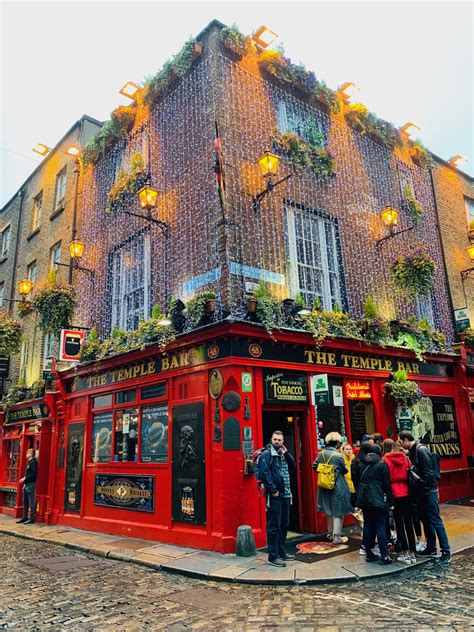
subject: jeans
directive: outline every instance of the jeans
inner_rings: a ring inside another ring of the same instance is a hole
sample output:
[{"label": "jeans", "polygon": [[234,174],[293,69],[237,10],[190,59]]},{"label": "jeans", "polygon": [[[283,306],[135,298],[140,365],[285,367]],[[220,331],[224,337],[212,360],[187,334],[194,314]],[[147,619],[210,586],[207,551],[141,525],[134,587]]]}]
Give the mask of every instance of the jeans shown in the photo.
[{"label": "jeans", "polygon": [[377,537],[380,553],[382,558],[387,558],[388,556],[386,525],[386,510],[374,507],[366,507],[362,508],[364,519],[363,542],[367,556],[372,554],[372,550],[375,544],[375,537]]},{"label": "jeans", "polygon": [[344,519],[344,516],[339,516],[327,515],[328,535],[335,536],[341,536],[343,523]]},{"label": "jeans", "polygon": [[30,520],[34,521],[35,517],[35,483],[25,483],[23,489],[23,519],[26,520],[28,519],[28,508],[30,512]]},{"label": "jeans", "polygon": [[268,557],[269,561],[273,561],[278,558],[284,558],[286,554],[285,544],[288,530],[290,510],[290,499],[279,496],[275,497],[270,496],[267,508],[267,537]]},{"label": "jeans", "polygon": [[420,499],[419,506],[420,518],[424,528],[428,551],[436,551],[436,537],[437,535],[440,547],[442,553],[450,553],[450,547],[446,530],[439,511],[438,491],[434,491],[426,494]]},{"label": "jeans", "polygon": [[401,551],[409,551],[414,553],[416,548],[412,506],[410,499],[407,495],[406,497],[394,497],[394,517],[397,535],[397,539],[401,547]]}]

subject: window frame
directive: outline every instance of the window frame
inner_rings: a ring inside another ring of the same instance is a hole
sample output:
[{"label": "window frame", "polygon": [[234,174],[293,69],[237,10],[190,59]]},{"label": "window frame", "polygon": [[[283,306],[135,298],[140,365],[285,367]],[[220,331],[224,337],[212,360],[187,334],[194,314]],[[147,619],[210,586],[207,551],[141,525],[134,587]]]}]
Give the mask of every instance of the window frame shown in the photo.
[{"label": "window frame", "polygon": [[[1,254],[0,256],[2,259],[7,257],[10,249],[11,243],[11,224],[9,224],[2,229],[1,234],[2,239],[1,240]],[[6,236],[7,234],[7,240]]]},{"label": "window frame", "polygon": [[33,199],[32,213],[31,224],[31,230],[32,232],[40,228],[41,221],[42,217],[43,190],[41,190]]},{"label": "window frame", "polygon": [[[61,261],[62,249],[62,240],[60,240],[54,244],[50,249],[50,265],[49,270],[53,269],[58,270],[59,266],[56,264]],[[53,255],[55,252],[59,252],[59,256],[57,260],[53,259]]]},{"label": "window frame", "polygon": [[20,363],[19,376],[26,384],[26,377],[27,369],[29,364],[30,340],[27,338],[23,340],[20,352]]},{"label": "window frame", "polygon": [[[5,483],[17,483],[20,469],[20,438],[13,438],[11,439],[6,439],[4,445],[6,458],[5,465]],[[16,446],[16,452],[12,449]],[[16,457],[16,460],[13,458]]]},{"label": "window frame", "polygon": [[[27,265],[27,276],[28,280],[30,280],[32,284],[32,287],[34,287],[36,281],[37,275],[37,261],[36,259],[32,261]],[[34,274],[32,274],[33,269],[34,270]]]},{"label": "window frame", "polygon": [[474,232],[474,226],[472,229],[471,227],[471,223],[472,221],[474,225],[474,198],[470,198],[469,196],[464,196],[464,201],[465,205],[467,222],[468,230]]},{"label": "window frame", "polygon": [[319,131],[324,137],[323,145],[327,145],[327,131],[323,122],[316,111],[298,111],[302,108],[299,103],[292,106],[289,115],[290,98],[283,96],[277,96],[276,99],[275,109],[276,125],[278,131],[282,134],[289,132],[296,134],[304,138],[306,142],[309,142],[307,136],[309,119],[312,118],[315,122]]},{"label": "window frame", "polygon": [[56,211],[62,206],[66,196],[67,184],[67,166],[64,166],[56,175],[55,187],[54,206],[54,211]]},{"label": "window frame", "polygon": [[1,280],[0,285],[0,308],[2,308],[4,303],[5,286],[5,282]]}]

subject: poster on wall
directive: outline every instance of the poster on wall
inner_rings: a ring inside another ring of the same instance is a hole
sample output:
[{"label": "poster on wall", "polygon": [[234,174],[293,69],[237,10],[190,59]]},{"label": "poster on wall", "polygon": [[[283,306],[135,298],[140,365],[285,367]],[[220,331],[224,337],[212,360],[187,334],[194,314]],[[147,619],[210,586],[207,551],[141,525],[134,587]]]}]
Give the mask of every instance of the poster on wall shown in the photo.
[{"label": "poster on wall", "polygon": [[172,452],[173,456],[172,471],[172,520],[178,522],[185,522],[202,525],[206,524],[206,495],[204,425],[204,403],[194,403],[185,405],[172,407]]},{"label": "poster on wall", "polygon": [[437,454],[442,458],[448,459],[461,457],[461,446],[455,407],[454,400],[450,398],[423,397],[412,409],[412,432],[416,440],[428,446],[432,452]]},{"label": "poster on wall", "polygon": [[156,405],[142,408],[141,441],[141,462],[168,462],[168,405]]},{"label": "poster on wall", "polygon": [[66,471],[64,507],[65,511],[78,513],[80,511],[81,503],[82,474],[83,462],[84,438],[84,422],[69,424],[68,429],[67,448]]},{"label": "poster on wall", "polygon": [[105,412],[103,413],[95,414],[93,418],[92,443],[92,449],[91,460],[94,462],[109,462],[111,459],[112,424],[113,412]]}]

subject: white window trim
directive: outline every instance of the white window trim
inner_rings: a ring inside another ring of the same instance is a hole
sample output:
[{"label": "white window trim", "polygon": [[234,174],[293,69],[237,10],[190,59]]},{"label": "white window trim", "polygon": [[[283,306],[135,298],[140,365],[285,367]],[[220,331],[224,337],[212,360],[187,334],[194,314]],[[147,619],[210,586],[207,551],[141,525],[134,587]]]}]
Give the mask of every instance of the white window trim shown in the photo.
[{"label": "white window trim", "polygon": [[[11,225],[8,225],[3,229],[1,234],[2,236],[1,254],[2,258],[7,256],[10,248],[11,240]],[[8,240],[5,239],[5,235],[8,235]]]},{"label": "white window trim", "polygon": [[4,299],[5,286],[4,282],[1,282],[0,285],[0,307],[3,307]]},{"label": "white window trim", "polygon": [[[40,227],[42,216],[42,205],[43,195],[42,191],[37,195],[36,195],[33,201],[32,220],[31,230],[33,231]],[[40,204],[37,203],[40,202]]]},{"label": "white window trim", "polygon": [[26,383],[26,375],[29,362],[29,339],[25,339],[22,344],[20,358],[20,370],[19,374],[21,379]]},{"label": "white window trim", "polygon": [[[55,194],[55,202],[54,206],[56,211],[60,207],[65,198],[66,194],[67,184],[67,168],[63,167],[58,173],[56,177]],[[60,189],[62,189],[62,195],[60,195]]]},{"label": "white window trim", "polygon": [[[54,269],[58,270],[59,266],[56,264],[61,261],[62,249],[62,242],[60,241],[53,245],[50,250],[50,269],[54,268]],[[59,252],[59,256],[56,261],[54,258],[54,254],[55,252]]]}]

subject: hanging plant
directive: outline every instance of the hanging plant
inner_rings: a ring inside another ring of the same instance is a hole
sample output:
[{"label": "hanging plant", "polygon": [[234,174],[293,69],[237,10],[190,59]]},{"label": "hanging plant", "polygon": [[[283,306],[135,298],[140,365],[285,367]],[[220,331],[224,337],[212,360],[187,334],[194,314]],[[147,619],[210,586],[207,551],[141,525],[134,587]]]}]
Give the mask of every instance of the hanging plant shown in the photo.
[{"label": "hanging plant", "polygon": [[19,321],[12,318],[6,310],[0,310],[0,356],[4,356],[8,357],[19,353],[21,346],[23,331],[23,325]]},{"label": "hanging plant", "polygon": [[131,105],[129,106],[120,106],[115,109],[111,114],[112,121],[113,121],[117,130],[124,139],[132,129],[135,121],[137,109],[137,105]]},{"label": "hanging plant", "polygon": [[413,297],[419,295],[424,296],[428,296],[433,288],[436,265],[434,261],[428,253],[424,250],[423,246],[418,246],[411,249],[408,253],[397,258],[391,265],[391,273],[393,281],[396,287],[407,292]]},{"label": "hanging plant", "polygon": [[331,113],[337,114],[341,111],[343,104],[340,94],[336,91],[329,88],[325,82],[317,80],[311,95],[312,99],[321,102],[326,105]]},{"label": "hanging plant", "polygon": [[25,300],[18,303],[17,306],[18,313],[20,317],[23,317],[28,314],[32,311],[32,305],[31,301],[30,301]]},{"label": "hanging plant", "polygon": [[76,303],[76,297],[73,288],[69,286],[56,285],[56,270],[52,269],[49,274],[46,286],[35,293],[32,303],[33,308],[39,313],[39,327],[46,333],[52,333],[59,337],[61,329],[70,327],[72,320]]},{"label": "hanging plant", "polygon": [[203,325],[206,317],[206,305],[207,301],[216,301],[216,295],[214,291],[209,291],[197,295],[186,303],[186,331],[191,330]]},{"label": "hanging plant", "polygon": [[317,81],[314,72],[309,71],[301,64],[294,64],[288,59],[284,57],[282,47],[278,50],[272,51],[264,51],[259,55],[258,60],[259,66],[278,81],[281,85],[289,85],[311,95],[316,87]]},{"label": "hanging plant", "polygon": [[255,298],[257,299],[256,312],[256,316],[258,320],[265,328],[268,334],[273,338],[273,329],[281,326],[281,308],[279,300],[275,298],[267,288],[264,281],[260,280],[257,290],[255,292]]},{"label": "hanging plant", "polygon": [[392,374],[392,380],[385,383],[384,388],[384,392],[393,398],[395,404],[404,407],[409,408],[413,406],[423,397],[423,393],[417,383],[408,379],[406,371],[402,370],[398,370]]},{"label": "hanging plant", "polygon": [[238,27],[235,23],[228,27],[225,27],[221,30],[220,35],[222,41],[226,47],[238,56],[242,57],[254,51],[255,51],[255,45],[253,41],[250,37],[246,36],[239,31]]},{"label": "hanging plant", "polygon": [[117,180],[111,188],[108,194],[108,203],[105,211],[108,213],[115,212],[146,184],[148,177],[145,171],[143,160],[141,152],[135,152],[130,159],[130,171],[126,172],[124,169],[120,169],[118,173]]},{"label": "hanging plant", "polygon": [[408,184],[405,184],[403,190],[403,197],[404,195],[403,204],[405,209],[409,215],[411,220],[414,225],[418,225],[422,221],[424,214],[424,208],[422,204],[415,197],[411,188]]},{"label": "hanging plant", "polygon": [[300,172],[306,169],[312,171],[316,177],[329,177],[335,173],[335,162],[333,157],[327,148],[323,146],[324,139],[324,135],[318,132],[319,138],[314,135],[312,143],[308,142],[302,137],[292,132],[281,133],[277,132],[273,138],[273,143],[277,151],[280,150],[288,159],[294,167],[296,171]]}]

